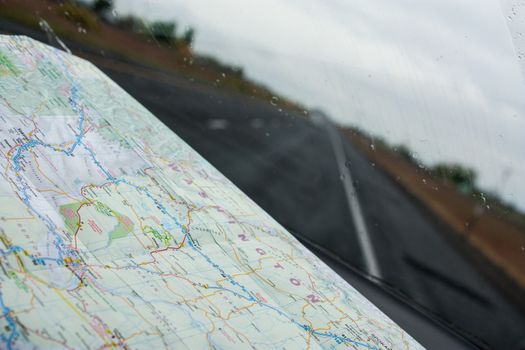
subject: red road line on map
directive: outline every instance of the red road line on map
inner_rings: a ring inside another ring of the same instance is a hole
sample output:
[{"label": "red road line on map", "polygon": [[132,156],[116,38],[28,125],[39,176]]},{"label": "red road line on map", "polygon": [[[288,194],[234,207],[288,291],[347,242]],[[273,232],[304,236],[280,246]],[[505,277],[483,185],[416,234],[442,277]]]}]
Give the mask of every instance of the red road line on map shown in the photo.
[{"label": "red road line on map", "polygon": [[146,263],[149,264],[155,262],[157,262],[156,258],[152,255],[158,253],[159,253],[170,250],[178,250],[182,247],[185,242],[186,238],[186,234],[185,234],[181,242],[178,246],[174,247],[171,247],[171,246],[156,250],[151,251],[149,254],[152,256],[153,260],[152,262]]},{"label": "red road line on map", "polygon": [[[186,231],[181,242],[178,246],[174,247],[167,247],[160,249],[154,250],[149,253],[150,255],[153,259],[154,260],[145,264],[147,264],[156,263],[157,261],[153,254],[159,253],[170,250],[179,250],[184,244],[189,233],[190,223],[191,225],[191,219],[190,214],[193,210],[188,208],[188,209],[187,213],[188,219],[186,227]],[[199,209],[195,209],[195,210],[199,210],[203,208],[197,208]]]},{"label": "red road line on map", "polygon": [[73,235],[74,239],[74,249],[78,251],[77,238],[77,236],[81,226],[81,217],[79,212],[82,207],[87,204],[90,204],[85,202],[84,202],[77,208],[76,213],[78,217],[77,228],[74,233]]},{"label": "red road line on map", "polygon": [[81,204],[77,210],[76,213],[78,217],[77,228],[73,235],[74,239],[74,249],[78,251],[77,235],[80,228],[81,217],[79,212],[81,208],[85,205],[92,204],[93,200],[89,198],[86,197],[83,192],[84,191],[86,187],[95,187],[102,188],[108,185],[112,184],[112,182],[106,182],[101,185],[91,184],[86,185],[82,186],[80,190],[80,194],[88,201]]}]

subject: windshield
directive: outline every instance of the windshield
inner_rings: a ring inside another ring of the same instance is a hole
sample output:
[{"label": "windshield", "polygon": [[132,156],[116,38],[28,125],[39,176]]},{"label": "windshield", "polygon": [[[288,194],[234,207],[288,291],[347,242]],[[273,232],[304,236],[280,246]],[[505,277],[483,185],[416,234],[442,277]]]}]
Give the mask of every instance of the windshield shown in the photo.
[{"label": "windshield", "polygon": [[[246,1],[158,0],[34,1],[0,2],[0,33],[28,36],[91,61],[163,122],[299,240],[373,279],[378,286],[397,292],[405,300],[480,347],[518,349],[525,347],[525,142],[525,51],[524,2],[515,0],[410,2],[381,0],[325,1]],[[0,76],[16,70],[0,51]]]}]

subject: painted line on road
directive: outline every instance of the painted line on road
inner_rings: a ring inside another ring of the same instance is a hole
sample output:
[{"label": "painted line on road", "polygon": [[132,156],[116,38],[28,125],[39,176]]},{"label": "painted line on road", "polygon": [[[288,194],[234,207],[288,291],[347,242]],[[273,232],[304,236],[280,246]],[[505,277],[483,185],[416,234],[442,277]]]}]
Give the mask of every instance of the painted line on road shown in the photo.
[{"label": "painted line on road", "polygon": [[358,240],[363,256],[366,270],[368,274],[381,279],[382,275],[366,224],[361,207],[349,168],[346,165],[346,158],[342,141],[341,136],[336,128],[328,118],[323,115],[318,116],[323,119],[323,123],[327,129],[334,153],[350,210]]}]

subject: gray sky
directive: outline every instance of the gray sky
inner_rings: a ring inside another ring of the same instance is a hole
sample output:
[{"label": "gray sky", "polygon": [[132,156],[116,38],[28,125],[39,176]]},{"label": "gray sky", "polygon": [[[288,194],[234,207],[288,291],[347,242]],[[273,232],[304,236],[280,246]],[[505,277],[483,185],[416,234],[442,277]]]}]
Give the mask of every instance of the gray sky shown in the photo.
[{"label": "gray sky", "polygon": [[425,163],[432,164],[441,161],[456,161],[476,169],[481,187],[500,193],[507,200],[525,208],[525,90],[523,76],[504,13],[498,0],[436,0],[420,1],[398,0],[267,0],[263,1],[247,0],[117,0],[116,7],[119,14],[132,12],[148,19],[174,19],[181,24],[194,26],[197,31],[195,50],[212,55],[226,62],[243,66],[249,77],[262,82],[278,92],[311,107],[321,107],[338,123],[358,126],[391,142],[407,144]]}]

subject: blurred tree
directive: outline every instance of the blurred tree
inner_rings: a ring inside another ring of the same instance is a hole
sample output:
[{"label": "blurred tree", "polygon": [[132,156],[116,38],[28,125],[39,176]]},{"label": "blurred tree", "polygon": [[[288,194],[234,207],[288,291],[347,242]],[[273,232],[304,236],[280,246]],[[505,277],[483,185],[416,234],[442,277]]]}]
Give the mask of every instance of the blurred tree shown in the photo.
[{"label": "blurred tree", "polygon": [[191,45],[193,42],[195,34],[195,30],[193,28],[189,27],[184,31],[184,32],[181,38],[181,39],[186,45],[191,46]]},{"label": "blurred tree", "polygon": [[405,145],[401,144],[401,145],[396,146],[393,148],[401,157],[410,162],[414,162],[414,158],[409,148]]},{"label": "blurred tree", "polygon": [[92,4],[92,8],[96,13],[100,15],[105,13],[109,11],[113,8],[113,0],[94,0]]},{"label": "blurred tree", "polygon": [[152,36],[158,41],[170,44],[174,44],[176,40],[176,23],[173,21],[155,21],[149,25],[149,29]]},{"label": "blurred tree", "polygon": [[464,192],[470,192],[475,189],[475,184],[476,174],[474,170],[463,166],[459,164],[450,164],[442,163],[434,166],[431,170],[432,174],[437,177],[442,179],[453,183]]},{"label": "blurred tree", "polygon": [[146,24],[144,22],[141,18],[131,15],[127,15],[129,16],[120,17],[116,23],[117,26],[127,31],[143,34],[147,32]]}]

